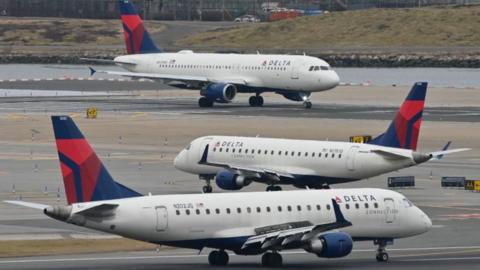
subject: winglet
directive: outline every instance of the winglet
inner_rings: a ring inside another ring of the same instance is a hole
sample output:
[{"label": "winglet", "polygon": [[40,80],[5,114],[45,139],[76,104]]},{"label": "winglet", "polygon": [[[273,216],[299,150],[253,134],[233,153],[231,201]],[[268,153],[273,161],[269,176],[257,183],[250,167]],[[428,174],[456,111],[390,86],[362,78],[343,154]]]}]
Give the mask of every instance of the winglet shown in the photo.
[{"label": "winglet", "polygon": [[[443,147],[442,151],[446,151],[450,145],[452,141],[448,141],[446,145]],[[437,155],[435,158],[438,160],[442,159],[444,155],[445,154],[440,154],[442,155]]]},{"label": "winglet", "polygon": [[202,155],[201,160],[197,163],[200,164],[206,164],[207,162],[208,155],[209,145],[207,144]]},{"label": "winglet", "polygon": [[332,199],[332,204],[333,206],[336,219],[336,223],[343,223],[350,224],[351,226],[351,222],[347,221],[344,217],[342,212],[341,211],[339,206],[335,199]]},{"label": "winglet", "polygon": [[97,72],[94,68],[90,67],[89,68],[90,72],[90,76],[92,76]]}]

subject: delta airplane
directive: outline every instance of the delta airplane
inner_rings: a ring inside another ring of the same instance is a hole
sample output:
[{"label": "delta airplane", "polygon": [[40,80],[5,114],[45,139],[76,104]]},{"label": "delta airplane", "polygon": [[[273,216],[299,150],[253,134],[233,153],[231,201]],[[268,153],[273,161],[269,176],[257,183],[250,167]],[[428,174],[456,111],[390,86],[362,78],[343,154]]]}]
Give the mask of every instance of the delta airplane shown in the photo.
[{"label": "delta airplane", "polygon": [[267,191],[280,190],[279,184],[291,184],[300,188],[328,188],[329,184],[339,183],[359,180],[423,163],[431,159],[439,159],[445,154],[463,151],[470,149],[460,149],[448,150],[430,153],[422,153],[416,151],[427,87],[427,83],[415,83],[387,131],[366,144],[343,142],[283,139],[271,138],[219,136],[206,136],[195,139],[183,150],[178,154],[174,161],[175,167],[183,171],[199,175],[200,179],[207,180],[207,185],[203,187],[203,192],[208,193],[212,191],[210,180],[214,178],[220,188],[228,190],[238,190],[254,181],[268,184]]},{"label": "delta airplane", "polygon": [[229,258],[228,249],[239,255],[262,255],[263,266],[282,266],[282,258],[279,251],[299,248],[323,258],[337,258],[347,256],[352,250],[353,241],[373,241],[378,246],[376,259],[381,262],[389,260],[385,245],[393,243],[393,239],[408,237],[424,233],[433,226],[429,217],[401,194],[388,190],[366,188],[362,189],[305,190],[274,192],[256,192],[145,196],[113,180],[108,172],[75,124],[68,116],[53,116],[52,120],[68,206],[54,206],[18,201],[5,201],[10,203],[39,209],[50,217],[64,222],[155,244],[201,250],[205,248],[212,248],[207,260],[212,265],[227,265]]},{"label": "delta airplane", "polygon": [[310,96],[312,92],[324,91],[336,87],[339,83],[339,77],[325,61],[317,58],[303,55],[230,54],[208,53],[195,53],[190,50],[183,50],[176,53],[164,53],[155,45],[133,5],[129,0],[119,0],[125,40],[128,55],[118,56],[114,60],[84,59],[93,61],[113,63],[124,68],[129,71],[97,71],[91,68],[91,74],[98,72],[135,78],[146,78],[160,81],[174,87],[200,90],[201,97],[198,102],[200,107],[211,107],[215,103],[229,103],[234,99],[237,93],[255,93],[249,100],[250,106],[262,106],[264,101],[261,94],[265,92],[274,92],[281,95],[290,100],[303,102],[306,108],[311,108]]}]

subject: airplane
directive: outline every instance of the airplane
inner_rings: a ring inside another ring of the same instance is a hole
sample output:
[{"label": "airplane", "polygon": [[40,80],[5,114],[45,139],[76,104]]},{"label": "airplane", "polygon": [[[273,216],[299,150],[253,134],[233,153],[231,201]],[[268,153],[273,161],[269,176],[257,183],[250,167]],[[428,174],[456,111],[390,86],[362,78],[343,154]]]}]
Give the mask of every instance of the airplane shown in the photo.
[{"label": "airplane", "polygon": [[368,143],[360,143],[252,137],[222,136],[204,136],[196,139],[189,143],[185,149],[180,152],[174,160],[174,166],[179,170],[198,175],[201,180],[206,180],[206,184],[203,188],[203,192],[207,193],[212,192],[211,180],[215,178],[216,186],[226,190],[238,190],[248,185],[252,182],[258,182],[268,184],[267,191],[276,191],[281,189],[280,184],[288,184],[300,188],[328,188],[330,184],[334,184],[360,180],[405,168],[418,165],[433,159],[438,159],[447,154],[469,150],[468,148],[446,150],[430,153],[424,153],[416,151],[427,87],[427,82],[416,82],[386,131]]},{"label": "airplane", "polygon": [[262,255],[262,266],[282,266],[283,260],[280,251],[291,249],[303,249],[322,258],[338,258],[346,256],[352,251],[354,241],[373,241],[377,245],[376,260],[385,263],[389,258],[386,248],[394,239],[414,236],[428,231],[432,226],[432,222],[424,212],[415,206],[402,194],[388,190],[366,188],[356,189],[302,190],[275,192],[253,192],[165,195],[144,195],[115,181],[100,160],[72,119],[67,116],[52,116],[55,137],[68,205],[48,205],[22,201],[4,201],[8,203],[38,209],[51,218],[67,223],[146,242],[176,247],[196,249],[200,252],[205,248],[215,249],[209,253],[208,260],[211,265],[226,265],[230,259],[226,249],[240,255]]},{"label": "airplane", "polygon": [[286,55],[215,53],[196,53],[190,50],[182,50],[178,52],[170,53],[164,52],[155,45],[144,25],[133,4],[127,0],[119,0],[119,4],[123,26],[126,46],[128,54],[116,57],[112,60],[82,58],[82,60],[115,64],[127,70],[127,71],[96,70],[90,67],[90,74],[103,73],[134,78],[145,78],[160,81],[174,87],[185,89],[200,90],[201,97],[198,101],[199,107],[211,107],[215,103],[229,103],[235,98],[237,93],[251,93],[256,94],[249,98],[249,105],[255,107],[263,106],[264,100],[261,94],[265,92],[274,92],[294,101],[302,101],[306,108],[311,108],[312,104],[310,98],[312,92],[324,91],[336,87],[339,83],[339,77],[326,61],[318,58],[304,55]]}]

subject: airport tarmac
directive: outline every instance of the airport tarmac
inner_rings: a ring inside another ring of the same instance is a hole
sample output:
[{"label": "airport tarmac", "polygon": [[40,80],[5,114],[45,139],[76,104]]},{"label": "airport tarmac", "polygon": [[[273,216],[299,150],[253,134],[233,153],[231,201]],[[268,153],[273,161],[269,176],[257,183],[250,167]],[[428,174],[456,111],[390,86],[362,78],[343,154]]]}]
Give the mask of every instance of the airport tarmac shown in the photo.
[{"label": "airport tarmac", "polygon": [[[208,134],[276,137],[308,139],[348,140],[349,135],[364,134],[376,135],[384,131],[410,87],[340,87],[334,91],[314,94],[314,109],[306,110],[298,103],[291,102],[272,94],[265,95],[267,102],[265,108],[249,108],[246,102],[248,95],[242,95],[234,103],[206,109],[196,107],[197,91],[175,92],[171,90],[145,91],[134,85],[130,90],[133,96],[46,98],[0,98],[0,200],[20,198],[24,200],[50,204],[64,204],[65,200],[49,115],[54,114],[71,114],[116,180],[140,192],[156,194],[200,192],[203,183],[194,176],[175,170],[171,162],[176,154],[194,138]],[[348,258],[332,260],[319,259],[315,255],[294,251],[284,255],[285,268],[408,268],[423,269],[472,268],[480,263],[480,194],[458,189],[445,189],[440,187],[440,177],[457,175],[480,179],[480,116],[480,89],[433,88],[427,95],[427,107],[419,141],[419,151],[437,151],[449,140],[453,140],[453,147],[472,147],[471,151],[450,155],[441,160],[366,180],[335,186],[336,188],[353,187],[373,187],[386,188],[387,176],[416,175],[416,188],[399,189],[432,218],[434,226],[430,232],[416,237],[398,240],[391,249],[391,262],[379,265],[374,259],[373,245],[369,243],[355,243],[356,250]],[[0,259],[0,269],[139,269],[208,268],[206,250],[198,257],[195,252],[177,249],[162,250],[158,253],[153,251],[51,256]],[[70,238],[74,235],[103,236],[97,232],[52,220],[37,211],[0,203],[0,240],[13,236],[23,240],[35,236]],[[230,268],[260,268],[260,257],[232,256]],[[95,105],[99,110],[99,118],[94,120],[85,119],[85,109]],[[99,88],[94,82],[75,81],[71,88],[91,87],[94,92]],[[241,191],[260,191],[266,189],[264,185],[254,183]],[[125,85],[132,82],[118,82]]]}]

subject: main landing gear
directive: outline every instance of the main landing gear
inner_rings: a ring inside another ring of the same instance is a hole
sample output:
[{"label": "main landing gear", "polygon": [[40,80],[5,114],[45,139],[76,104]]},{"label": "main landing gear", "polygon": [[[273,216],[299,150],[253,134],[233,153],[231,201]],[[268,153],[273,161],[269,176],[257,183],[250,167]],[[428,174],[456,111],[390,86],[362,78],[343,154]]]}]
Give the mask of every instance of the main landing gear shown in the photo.
[{"label": "main landing gear", "polygon": [[283,262],[282,256],[279,253],[275,252],[267,252],[262,255],[262,265],[266,267],[278,267],[282,266]]},{"label": "main landing gear", "polygon": [[264,102],[264,101],[263,97],[257,94],[256,96],[251,96],[249,99],[249,103],[251,107],[259,107],[263,106]]},{"label": "main landing gear", "polygon": [[281,186],[269,185],[268,187],[267,185],[266,191],[280,191],[282,190]]},{"label": "main landing gear", "polygon": [[379,262],[387,262],[389,258],[389,256],[387,252],[386,251],[386,246],[388,243],[388,241],[386,240],[375,240],[374,243],[378,245],[376,256],[376,260]]},{"label": "main landing gear", "polygon": [[210,100],[205,97],[200,97],[198,101],[199,107],[212,107],[214,102]]},{"label": "main landing gear", "polygon": [[312,105],[312,102],[310,101],[305,101],[303,104],[306,109],[311,109]]},{"label": "main landing gear", "polygon": [[209,264],[215,266],[223,266],[227,265],[229,261],[229,257],[228,253],[223,250],[219,250],[219,251],[211,251],[208,257]]}]

